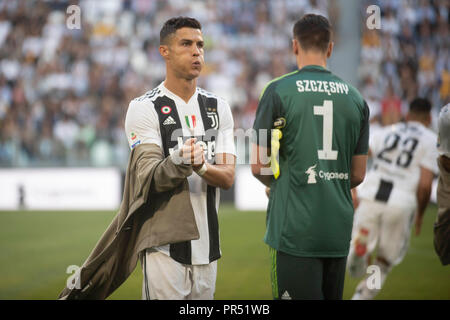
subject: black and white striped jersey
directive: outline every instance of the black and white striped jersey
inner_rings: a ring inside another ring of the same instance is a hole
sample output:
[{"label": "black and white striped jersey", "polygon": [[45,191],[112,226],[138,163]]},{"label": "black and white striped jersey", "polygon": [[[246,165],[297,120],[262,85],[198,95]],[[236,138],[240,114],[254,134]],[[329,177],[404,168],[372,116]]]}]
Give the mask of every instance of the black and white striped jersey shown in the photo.
[{"label": "black and white striped jersey", "polygon": [[380,201],[392,206],[401,207],[408,206],[416,204],[416,192],[420,177],[420,168],[422,167],[431,171],[436,174],[438,173],[437,163],[436,160],[438,156],[436,147],[437,137],[435,133],[418,122],[402,122],[389,126],[378,129],[375,134],[371,134],[369,141],[370,148],[373,158],[373,164],[364,181],[358,188],[358,196],[363,199]]},{"label": "black and white striped jersey", "polygon": [[[216,153],[227,153],[235,155],[235,151],[233,129],[234,125],[230,107],[226,101],[202,89],[197,88],[195,94],[186,102],[170,91],[161,83],[158,87],[131,101],[126,115],[125,126],[126,135],[131,149],[140,144],[147,143],[154,143],[161,147],[166,157],[170,154],[173,149],[182,145],[183,141],[193,136],[202,143],[205,151],[205,157],[209,163],[214,163]],[[195,265],[207,264],[219,258],[221,254],[219,240],[219,230],[217,213],[220,199],[220,193],[218,188],[210,186],[194,172],[188,179],[191,202],[200,236],[199,239],[176,244],[172,244],[154,248],[169,255],[175,260],[181,263]]]}]

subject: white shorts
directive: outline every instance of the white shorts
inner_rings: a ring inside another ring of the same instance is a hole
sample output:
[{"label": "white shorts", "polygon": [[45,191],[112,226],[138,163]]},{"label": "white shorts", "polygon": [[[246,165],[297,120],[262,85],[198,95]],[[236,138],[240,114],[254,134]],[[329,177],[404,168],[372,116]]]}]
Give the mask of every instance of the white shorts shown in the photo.
[{"label": "white shorts", "polygon": [[366,260],[369,255],[377,248],[377,257],[381,257],[385,259],[391,267],[397,265],[403,260],[409,245],[410,234],[415,212],[415,208],[409,204],[403,208],[389,206],[382,202],[377,201],[361,200],[361,201],[355,213],[349,257],[349,265],[355,256],[362,257]]},{"label": "white shorts", "polygon": [[141,253],[141,261],[143,273],[143,285],[142,294],[143,300],[210,300],[214,299],[215,286],[217,271],[217,260],[206,265],[188,265],[182,264],[174,260],[169,256],[161,252],[151,249],[147,249]]}]

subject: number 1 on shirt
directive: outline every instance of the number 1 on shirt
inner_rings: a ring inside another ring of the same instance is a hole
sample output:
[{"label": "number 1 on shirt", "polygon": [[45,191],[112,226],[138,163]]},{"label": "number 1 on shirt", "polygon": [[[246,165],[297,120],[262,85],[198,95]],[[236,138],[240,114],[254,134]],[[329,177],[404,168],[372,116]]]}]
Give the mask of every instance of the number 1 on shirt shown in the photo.
[{"label": "number 1 on shirt", "polygon": [[314,106],[314,115],[319,115],[323,116],[323,149],[318,151],[318,159],[323,160],[337,160],[338,151],[332,150],[333,128],[333,102],[330,100],[324,100],[323,106]]}]

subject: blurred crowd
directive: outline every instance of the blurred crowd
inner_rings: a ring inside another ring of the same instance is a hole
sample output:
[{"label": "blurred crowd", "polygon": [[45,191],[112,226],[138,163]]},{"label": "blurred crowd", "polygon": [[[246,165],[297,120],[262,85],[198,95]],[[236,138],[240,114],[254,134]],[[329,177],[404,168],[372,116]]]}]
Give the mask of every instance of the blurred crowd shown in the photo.
[{"label": "blurred crowd", "polygon": [[[123,126],[127,107],[132,99],[155,87],[164,79],[165,65],[158,52],[159,32],[164,22],[171,17],[182,15],[195,17],[201,22],[205,43],[205,67],[197,85],[228,100],[232,108],[236,128],[251,128],[260,92],[269,80],[297,68],[290,49],[293,23],[307,11],[328,16],[328,3],[323,0],[247,0],[194,1],[174,0],[118,0],[98,1],[94,0],[66,1],[0,0],[0,166],[62,166],[69,165],[118,166],[125,167],[129,152]],[[66,23],[74,11],[65,12],[72,3],[78,5],[81,10],[81,24],[79,29],[69,29]]]},{"label": "blurred crowd", "polygon": [[446,0],[404,0],[398,1],[376,0],[366,0],[363,9],[362,17],[367,17],[366,8],[371,5],[378,5],[381,10],[381,29],[362,28],[361,57],[359,72],[360,85],[359,89],[369,105],[373,121],[383,125],[387,125],[401,120],[405,114],[412,99],[417,96],[427,97],[432,103],[435,116],[441,107],[450,102],[450,58],[449,53],[450,37],[449,33],[450,13],[450,2]]},{"label": "blurred crowd", "polygon": [[[226,99],[232,108],[236,128],[248,129],[252,126],[259,96],[263,88],[271,79],[296,69],[295,60],[291,52],[292,27],[295,21],[305,13],[317,13],[328,17],[334,26],[338,17],[335,1],[315,0],[192,0],[106,0],[58,0],[0,0],[0,166],[126,166],[129,150],[123,127],[126,111],[130,101],[157,86],[165,77],[165,65],[158,52],[160,28],[169,17],[182,15],[195,17],[201,22],[205,44],[205,66],[197,85]],[[369,30],[363,25],[359,74],[361,92],[368,102],[375,119],[386,124],[401,118],[407,104],[415,95],[428,96],[436,107],[449,101],[450,87],[448,45],[449,1],[381,1],[372,0],[365,3],[380,5],[382,18],[380,30]],[[66,23],[75,12],[66,9],[73,4],[78,5],[81,13],[80,28],[70,29]]]}]

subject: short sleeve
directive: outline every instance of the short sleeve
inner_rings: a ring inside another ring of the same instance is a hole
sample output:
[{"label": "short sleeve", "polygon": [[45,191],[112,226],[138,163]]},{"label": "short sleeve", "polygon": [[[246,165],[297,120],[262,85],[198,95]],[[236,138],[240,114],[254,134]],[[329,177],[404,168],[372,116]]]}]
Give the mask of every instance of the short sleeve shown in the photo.
[{"label": "short sleeve", "polygon": [[261,146],[265,147],[270,144],[271,138],[271,131],[274,127],[274,122],[279,118],[283,116],[282,102],[278,94],[275,89],[276,87],[276,83],[271,83],[264,89],[259,102],[253,127],[256,134],[252,140],[257,144]]},{"label": "short sleeve", "polygon": [[125,123],[125,129],[127,140],[131,150],[139,144],[152,143],[162,147],[162,144],[159,127],[159,122],[155,110],[145,101],[139,101],[133,100],[129,105],[126,116]]},{"label": "short sleeve", "polygon": [[358,142],[357,143],[354,153],[354,155],[359,155],[366,154],[368,153],[369,145],[369,109],[367,104],[364,100],[364,105],[362,114],[361,125]]},{"label": "short sleeve", "polygon": [[439,174],[439,169],[437,163],[437,159],[439,156],[438,152],[435,146],[436,146],[436,141],[437,137],[426,137],[428,138],[424,141],[423,148],[424,146],[423,154],[422,158],[420,162],[420,166],[425,168],[431,171],[435,174]]},{"label": "short sleeve", "polygon": [[217,140],[215,149],[215,153],[226,153],[236,155],[234,140],[234,123],[231,110],[229,105],[225,101],[221,101],[218,108],[219,116],[219,126]]}]

